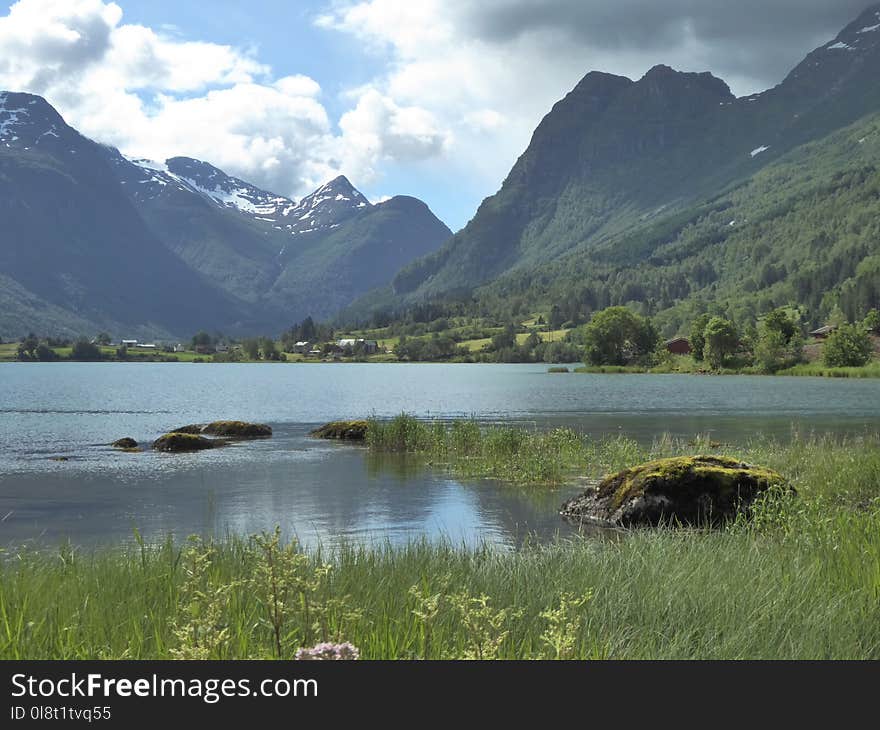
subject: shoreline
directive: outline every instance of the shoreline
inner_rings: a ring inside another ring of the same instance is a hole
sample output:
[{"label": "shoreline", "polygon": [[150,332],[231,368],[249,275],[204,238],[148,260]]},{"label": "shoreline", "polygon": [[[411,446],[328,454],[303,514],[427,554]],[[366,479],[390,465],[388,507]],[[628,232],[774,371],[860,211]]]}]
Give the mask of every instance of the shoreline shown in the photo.
[{"label": "shoreline", "polygon": [[653,369],[630,366],[582,366],[574,367],[570,364],[553,365],[548,363],[512,362],[492,362],[383,360],[321,360],[301,359],[280,361],[252,360],[221,362],[201,358],[182,359],[170,357],[166,358],[141,358],[88,360],[64,358],[43,361],[8,359],[0,359],[0,365],[9,364],[53,364],[80,363],[103,364],[161,364],[230,365],[449,365],[478,365],[482,366],[527,365],[546,367],[546,374],[609,375],[668,375],[713,377],[718,376],[813,378],[834,379],[880,379],[880,362],[875,362],[867,366],[848,368],[830,368],[823,366],[800,365],[773,373],[756,372],[750,369],[712,371],[707,369],[702,371]]}]

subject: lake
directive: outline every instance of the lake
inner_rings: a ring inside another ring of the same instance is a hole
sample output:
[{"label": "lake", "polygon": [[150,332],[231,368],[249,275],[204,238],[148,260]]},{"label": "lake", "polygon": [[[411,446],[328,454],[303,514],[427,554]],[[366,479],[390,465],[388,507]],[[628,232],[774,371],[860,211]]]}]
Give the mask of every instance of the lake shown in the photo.
[{"label": "lake", "polygon": [[[623,433],[648,442],[663,432],[688,437],[709,432],[717,440],[736,443],[761,435],[785,439],[795,430],[843,434],[877,429],[880,419],[880,380],[652,375],[550,375],[545,365],[313,364],[12,363],[0,365],[0,545],[73,543],[86,546],[132,540],[135,527],[150,541],[167,535],[252,533],[281,525],[286,535],[296,535],[304,544],[332,546],[342,541],[403,543],[414,539],[443,537],[457,543],[514,546],[529,538],[547,539],[570,530],[556,515],[560,504],[578,489],[516,489],[489,481],[461,482],[440,471],[425,470],[405,457],[376,458],[361,447],[310,440],[308,430],[329,420],[370,416],[389,417],[404,411],[422,417],[475,417],[486,422],[516,422],[535,429],[565,424],[596,436]],[[145,444],[178,425],[224,419],[266,422],[274,428],[274,438],[196,454],[120,453],[105,445],[127,435]]]}]

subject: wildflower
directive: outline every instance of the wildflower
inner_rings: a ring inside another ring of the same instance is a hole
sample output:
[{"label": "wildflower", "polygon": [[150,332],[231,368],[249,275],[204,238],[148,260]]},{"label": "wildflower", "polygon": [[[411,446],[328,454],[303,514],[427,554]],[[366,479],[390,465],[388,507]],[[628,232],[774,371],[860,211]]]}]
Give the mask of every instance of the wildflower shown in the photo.
[{"label": "wildflower", "polygon": [[337,644],[325,642],[317,645],[311,648],[300,648],[295,655],[295,660],[356,660],[360,657],[358,648],[348,642]]}]

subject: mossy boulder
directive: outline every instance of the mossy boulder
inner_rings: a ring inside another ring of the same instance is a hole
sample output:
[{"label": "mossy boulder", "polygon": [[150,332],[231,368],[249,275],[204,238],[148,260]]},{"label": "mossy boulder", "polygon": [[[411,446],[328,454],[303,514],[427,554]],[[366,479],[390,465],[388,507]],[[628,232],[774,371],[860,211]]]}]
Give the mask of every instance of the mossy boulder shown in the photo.
[{"label": "mossy boulder", "polygon": [[353,420],[351,421],[337,421],[326,424],[311,432],[312,437],[331,440],[362,441],[366,439],[369,423],[367,420]]},{"label": "mossy boulder", "polygon": [[126,450],[137,449],[139,446],[138,442],[134,439],[129,437],[125,437],[113,442],[111,445],[112,447],[117,449]]},{"label": "mossy boulder", "polygon": [[190,452],[215,448],[223,443],[199,435],[179,432],[171,432],[160,437],[153,442],[152,447],[155,450],[167,452]]},{"label": "mossy boulder", "polygon": [[234,439],[255,439],[268,438],[272,436],[272,429],[269,425],[252,423],[240,421],[217,421],[208,424],[202,428],[202,433],[215,436]]},{"label": "mossy boulder", "polygon": [[748,464],[723,456],[693,456],[663,459],[632,467],[606,477],[596,486],[563,504],[560,514],[571,521],[592,522],[626,527],[666,525],[718,525],[742,513],[747,514],[757,498],[770,490],[791,490],[781,475],[769,469]]}]

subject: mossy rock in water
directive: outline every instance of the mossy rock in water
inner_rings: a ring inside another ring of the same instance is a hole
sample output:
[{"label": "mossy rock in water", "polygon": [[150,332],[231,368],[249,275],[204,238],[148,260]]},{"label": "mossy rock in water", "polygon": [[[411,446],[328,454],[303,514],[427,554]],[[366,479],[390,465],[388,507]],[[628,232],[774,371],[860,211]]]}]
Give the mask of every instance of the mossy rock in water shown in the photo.
[{"label": "mossy rock in water", "polygon": [[311,432],[311,436],[323,439],[336,440],[365,441],[369,425],[368,421],[362,420],[354,420],[352,421],[337,421],[326,424]]},{"label": "mossy rock in water", "polygon": [[272,436],[272,429],[269,425],[251,423],[240,421],[217,421],[209,424],[203,427],[201,432],[206,434],[228,438],[241,439],[253,439],[268,438]]},{"label": "mossy rock in water", "polygon": [[663,459],[632,467],[607,477],[597,485],[563,504],[561,514],[569,520],[595,522],[627,527],[669,524],[694,525],[718,525],[742,513],[748,514],[751,506],[761,494],[774,489],[792,491],[780,474],[768,469],[751,465],[723,456],[695,456]]},{"label": "mossy rock in water", "polygon": [[195,435],[201,434],[204,427],[204,424],[192,424],[177,428],[172,430],[173,433],[181,433]]},{"label": "mossy rock in water", "polygon": [[135,439],[129,437],[125,437],[113,442],[111,445],[112,447],[117,449],[126,450],[137,449],[139,445]]},{"label": "mossy rock in water", "polygon": [[173,432],[164,435],[153,442],[152,448],[159,451],[172,452],[187,452],[204,450],[215,448],[223,443],[205,438],[199,435],[177,432]]}]

